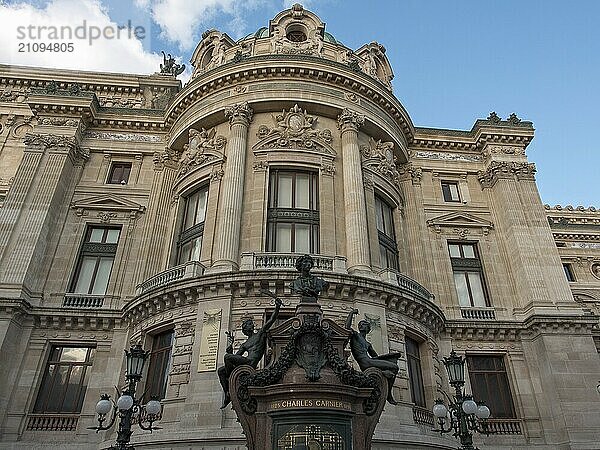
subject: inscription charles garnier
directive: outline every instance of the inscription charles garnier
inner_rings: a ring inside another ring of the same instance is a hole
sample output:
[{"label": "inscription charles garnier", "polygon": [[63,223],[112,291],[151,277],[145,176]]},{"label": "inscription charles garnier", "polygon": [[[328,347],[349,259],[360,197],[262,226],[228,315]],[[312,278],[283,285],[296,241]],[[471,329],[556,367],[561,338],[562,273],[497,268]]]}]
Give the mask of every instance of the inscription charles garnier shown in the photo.
[{"label": "inscription charles garnier", "polygon": [[335,400],[314,399],[310,398],[306,399],[296,399],[276,401],[269,403],[269,409],[274,410],[287,409],[310,408],[338,409],[351,411],[351,404],[347,402]]}]

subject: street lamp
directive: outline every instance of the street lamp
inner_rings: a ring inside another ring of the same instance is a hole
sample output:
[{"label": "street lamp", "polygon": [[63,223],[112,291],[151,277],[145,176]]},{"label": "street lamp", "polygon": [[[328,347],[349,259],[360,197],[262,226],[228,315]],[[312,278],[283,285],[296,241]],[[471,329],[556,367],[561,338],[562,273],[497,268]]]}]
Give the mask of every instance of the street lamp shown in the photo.
[{"label": "street lamp", "polygon": [[442,434],[452,432],[454,436],[460,439],[461,445],[460,450],[478,450],[473,445],[472,432],[490,434],[487,428],[487,420],[490,415],[490,409],[482,402],[476,402],[471,395],[464,393],[463,388],[465,383],[464,368],[465,359],[452,351],[449,356],[443,360],[447,372],[450,385],[455,388],[455,394],[452,398],[442,390],[448,401],[448,407],[442,399],[437,399],[433,408],[433,414],[438,420],[440,428],[436,430]]},{"label": "street lamp", "polygon": [[[119,423],[116,442],[110,449],[117,450],[135,450],[129,443],[132,432],[131,427],[132,423],[137,423],[141,429],[151,431],[159,428],[151,425],[160,418],[161,404],[158,400],[153,398],[145,406],[141,402],[141,398],[135,399],[136,384],[141,380],[144,365],[150,354],[138,344],[131,347],[129,351],[125,350],[126,358],[126,380],[127,384],[123,392],[116,388],[118,398],[115,403],[108,394],[102,394],[96,406],[98,426],[88,428],[98,431],[111,429],[119,415]],[[113,411],[109,422],[105,427],[104,423],[107,419],[107,415]]]}]

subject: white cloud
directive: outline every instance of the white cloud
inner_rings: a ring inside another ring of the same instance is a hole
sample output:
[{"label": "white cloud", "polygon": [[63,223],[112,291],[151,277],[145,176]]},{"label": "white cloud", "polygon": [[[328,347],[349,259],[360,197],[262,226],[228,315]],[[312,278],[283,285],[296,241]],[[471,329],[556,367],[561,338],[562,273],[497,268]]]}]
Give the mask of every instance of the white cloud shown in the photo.
[{"label": "white cloud", "polygon": [[188,0],[136,0],[136,5],[143,8],[150,7],[153,19],[161,28],[163,37],[178,44],[181,49],[188,50],[193,49],[198,42],[203,31],[214,26],[214,21],[224,15],[229,18],[227,31],[231,33],[233,38],[242,37],[246,30],[245,13],[263,3],[265,0],[196,0],[192,2]]},{"label": "white cloud", "polygon": [[[146,52],[139,40],[134,37],[135,26],[142,26],[146,34],[150,33],[149,24],[132,24],[131,31],[124,29],[118,32],[118,26],[128,25],[113,22],[99,0],[51,0],[43,7],[37,8],[29,4],[23,3],[7,5],[0,2],[0,62],[10,64],[111,72],[120,72],[150,74],[159,70],[159,65],[162,61],[162,55]],[[40,51],[40,44],[69,43],[73,43],[73,51]],[[102,37],[92,40],[90,45],[90,33],[104,33]],[[78,26],[79,33],[69,38],[69,28],[73,34]],[[85,39],[80,39],[75,36],[83,36],[84,24],[86,30]],[[138,35],[142,35],[142,30],[138,28]],[[66,39],[52,39],[60,36]],[[55,35],[50,27],[54,27]],[[112,33],[114,37],[108,38]]]}]

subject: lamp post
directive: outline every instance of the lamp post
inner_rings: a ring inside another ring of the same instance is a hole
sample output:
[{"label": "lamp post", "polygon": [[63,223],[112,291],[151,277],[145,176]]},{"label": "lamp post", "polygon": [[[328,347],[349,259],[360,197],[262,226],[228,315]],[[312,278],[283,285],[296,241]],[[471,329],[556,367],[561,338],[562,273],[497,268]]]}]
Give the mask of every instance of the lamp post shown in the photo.
[{"label": "lamp post", "polygon": [[433,414],[438,420],[440,429],[434,430],[442,434],[452,432],[461,442],[460,450],[479,450],[473,446],[472,432],[478,432],[488,435],[487,420],[490,415],[490,409],[482,402],[475,402],[472,395],[464,394],[463,387],[465,383],[464,368],[465,360],[452,351],[449,357],[443,359],[446,368],[450,385],[456,390],[455,394],[452,398],[442,390],[448,401],[447,407],[442,399],[437,399],[433,408]]},{"label": "lamp post", "polygon": [[[111,446],[110,449],[117,450],[135,450],[129,443],[132,432],[131,423],[137,423],[141,429],[151,431],[159,427],[152,427],[153,422],[159,419],[159,415],[161,411],[161,404],[157,399],[151,399],[145,406],[141,402],[141,398],[135,399],[136,384],[141,380],[144,365],[150,353],[144,349],[138,344],[125,351],[127,363],[126,368],[126,388],[120,392],[116,387],[118,399],[115,403],[108,394],[102,394],[96,406],[96,411],[98,415],[98,427],[88,427],[97,431],[110,429],[115,423],[117,416],[120,417],[117,434],[116,445]],[[104,423],[107,419],[107,414],[113,411],[109,422],[105,427]],[[143,424],[148,421],[148,425]]]}]

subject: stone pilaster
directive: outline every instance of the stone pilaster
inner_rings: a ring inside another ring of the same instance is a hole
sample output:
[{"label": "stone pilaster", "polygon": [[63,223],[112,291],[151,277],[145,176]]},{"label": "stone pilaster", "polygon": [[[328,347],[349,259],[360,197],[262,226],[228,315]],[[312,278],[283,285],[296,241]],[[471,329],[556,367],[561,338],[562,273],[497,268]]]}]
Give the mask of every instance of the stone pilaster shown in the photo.
[{"label": "stone pilaster", "polygon": [[366,204],[361,163],[361,158],[358,141],[358,129],[364,122],[364,117],[346,108],[338,117],[338,125],[341,132],[341,138],[343,165],[343,170],[346,229],[346,248],[348,267],[348,272],[371,272],[368,242],[368,230]]},{"label": "stone pilaster", "polygon": [[544,209],[535,185],[535,165],[524,161],[491,160],[485,170],[480,172],[478,177],[483,189],[487,192],[503,256],[506,260],[508,271],[516,288],[515,311],[525,314],[539,313],[544,308],[565,308],[574,307],[571,293],[562,269],[562,264],[545,215]]},{"label": "stone pilaster", "polygon": [[0,232],[0,249],[1,253],[0,268],[1,277],[0,282],[9,284],[22,285],[29,291],[41,290],[47,270],[43,263],[49,247],[56,244],[58,237],[56,230],[60,229],[69,204],[69,199],[80,176],[84,161],[88,158],[88,151],[80,148],[75,137],[50,134],[28,133],[24,139],[26,146],[24,157],[17,172],[14,184],[7,198],[5,207],[0,210],[0,222],[4,228]]},{"label": "stone pilaster", "polygon": [[169,229],[172,225],[172,190],[177,174],[177,158],[173,150],[167,149],[163,153],[156,152],[153,157],[154,166],[152,182],[147,212],[144,222],[144,236],[142,241],[141,260],[145,263],[137,264],[138,271],[134,285],[140,283],[166,268],[168,257],[165,253],[168,247],[162,238],[157,240],[157,236],[170,236]]},{"label": "stone pilaster", "polygon": [[222,195],[216,239],[216,250],[212,270],[219,271],[237,270],[239,262],[239,250],[244,179],[248,130],[253,114],[252,110],[246,102],[225,108],[225,116],[230,120],[230,136],[228,143],[227,161],[225,167],[222,184]]}]

